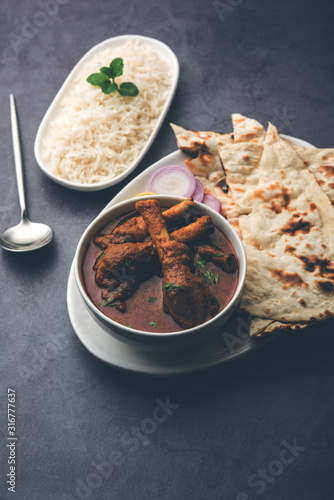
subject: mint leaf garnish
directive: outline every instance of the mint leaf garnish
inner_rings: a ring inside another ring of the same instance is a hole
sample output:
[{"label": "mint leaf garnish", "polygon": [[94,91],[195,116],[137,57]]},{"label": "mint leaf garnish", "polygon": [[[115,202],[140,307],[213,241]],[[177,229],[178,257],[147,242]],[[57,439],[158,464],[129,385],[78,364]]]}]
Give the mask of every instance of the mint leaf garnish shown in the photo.
[{"label": "mint leaf garnish", "polygon": [[104,94],[110,94],[117,89],[117,84],[115,83],[111,83],[110,79],[103,81],[100,87]]},{"label": "mint leaf garnish", "polygon": [[115,78],[121,76],[123,73],[123,66],[124,68],[123,59],[121,58],[116,58],[112,60],[110,64],[111,78]]},{"label": "mint leaf garnish", "polygon": [[149,297],[148,301],[149,303],[153,303],[158,299],[155,297]]},{"label": "mint leaf garnish", "polygon": [[123,82],[125,83],[121,83],[118,89],[117,89],[120,95],[123,96],[129,96],[133,97],[137,95],[138,95],[139,92],[137,86],[130,82]]},{"label": "mint leaf garnish", "polygon": [[119,87],[115,80],[115,79],[123,74],[123,68],[124,64],[122,58],[114,58],[111,62],[109,67],[104,67],[100,68],[100,73],[95,73],[91,75],[87,78],[87,82],[95,86],[99,86],[104,94],[110,94],[116,90],[122,96],[129,96],[133,97],[138,95],[139,91],[135,84],[128,82],[121,83]]},{"label": "mint leaf garnish", "polygon": [[108,77],[105,75],[101,73],[94,73],[87,78],[87,82],[90,83],[95,86],[101,86],[104,81],[108,80]]}]

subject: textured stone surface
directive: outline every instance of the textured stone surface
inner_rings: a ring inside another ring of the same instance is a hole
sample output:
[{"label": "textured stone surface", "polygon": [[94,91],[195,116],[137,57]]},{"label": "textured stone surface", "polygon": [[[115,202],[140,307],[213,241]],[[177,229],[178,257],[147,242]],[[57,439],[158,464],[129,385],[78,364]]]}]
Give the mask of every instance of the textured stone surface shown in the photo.
[{"label": "textured stone surface", "polygon": [[[36,254],[25,256],[1,252],[1,300],[0,372],[1,498],[11,498],[6,486],[7,386],[17,390],[18,477],[16,499],[25,500],[85,499],[146,500],[192,499],[203,500],[262,498],[272,500],[325,500],[333,498],[334,401],[333,390],[333,323],[316,326],[301,334],[282,335],[257,352],[218,369],[181,378],[151,378],[126,374],[97,360],[82,346],[71,327],[66,308],[66,288],[69,270],[77,243],[85,227],[126,183],[96,194],[73,192],[52,183],[37,167],[33,153],[34,139],[42,117],[71,68],[90,47],[111,36],[134,33],[156,37],[169,44],[179,58],[181,73],[175,99],[156,141],[132,178],[152,163],[177,148],[168,121],[195,129],[231,130],[230,113],[240,112],[265,122],[270,119],[285,133],[299,137],[321,147],[333,146],[333,2],[306,1],[226,0],[220,3],[220,18],[213,2],[168,0],[161,2],[52,0],[0,2],[0,65],[0,142],[1,160],[0,211],[1,231],[18,221],[18,209],[9,124],[9,92],[16,96],[21,130],[27,182],[27,200],[31,219],[51,224],[56,234],[52,246]],[[168,395],[179,408],[151,434],[126,444],[130,430],[146,423],[156,406],[156,397],[164,401]],[[303,448],[293,454],[282,451],[294,443]],[[26,23],[34,23],[41,26],[33,31]]]}]

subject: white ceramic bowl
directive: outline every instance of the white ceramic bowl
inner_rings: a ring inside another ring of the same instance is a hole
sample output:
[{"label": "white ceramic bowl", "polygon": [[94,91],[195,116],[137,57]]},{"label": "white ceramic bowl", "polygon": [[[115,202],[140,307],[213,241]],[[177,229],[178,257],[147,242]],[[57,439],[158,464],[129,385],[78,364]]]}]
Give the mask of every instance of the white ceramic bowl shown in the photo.
[{"label": "white ceramic bowl", "polygon": [[[54,181],[61,185],[75,190],[84,191],[95,191],[107,188],[118,183],[128,176],[138,165],[151,146],[164,120],[173,99],[177,86],[179,75],[179,64],[176,56],[172,50],[164,43],[156,39],[138,35],[124,35],[108,39],[96,45],[85,54],[79,61],[68,76],[51,104],[40,125],[36,136],[34,150],[36,161],[43,172]],[[115,177],[99,182],[93,184],[73,182],[62,178],[52,173],[48,168],[43,159],[43,140],[47,136],[49,125],[56,117],[60,109],[61,102],[67,92],[71,90],[73,83],[80,72],[83,64],[90,60],[97,52],[110,48],[116,49],[131,40],[138,40],[144,43],[151,48],[163,59],[168,63],[171,71],[171,84],[168,96],[151,134],[148,140],[135,160],[128,167],[125,171]]]},{"label": "white ceramic bowl", "polygon": [[235,231],[225,218],[204,204],[196,202],[203,215],[209,215],[215,225],[228,239],[236,252],[239,262],[239,274],[237,288],[233,297],[226,307],[213,318],[202,324],[192,328],[176,332],[158,333],[142,331],[124,326],[109,318],[95,306],[85,291],[82,268],[83,259],[92,236],[99,232],[106,224],[114,219],[135,210],[135,203],[142,199],[157,199],[163,207],[171,207],[185,198],[162,195],[149,195],[129,199],[118,204],[100,214],[88,227],[82,236],[78,244],[74,260],[75,276],[77,285],[81,295],[89,311],[104,330],[117,339],[134,346],[148,350],[172,350],[189,346],[200,341],[207,335],[215,332],[228,319],[240,300],[246,276],[246,256],[241,240]]}]

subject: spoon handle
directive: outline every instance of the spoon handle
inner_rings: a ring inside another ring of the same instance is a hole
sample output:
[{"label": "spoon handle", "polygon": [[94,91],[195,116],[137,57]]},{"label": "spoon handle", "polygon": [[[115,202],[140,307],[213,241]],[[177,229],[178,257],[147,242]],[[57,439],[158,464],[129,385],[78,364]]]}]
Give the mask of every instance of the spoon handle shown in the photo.
[{"label": "spoon handle", "polygon": [[16,172],[17,184],[21,214],[22,219],[27,217],[27,212],[25,199],[23,171],[22,160],[19,131],[17,117],[15,102],[13,94],[10,94],[10,107],[11,127],[13,147],[14,159],[15,166]]}]

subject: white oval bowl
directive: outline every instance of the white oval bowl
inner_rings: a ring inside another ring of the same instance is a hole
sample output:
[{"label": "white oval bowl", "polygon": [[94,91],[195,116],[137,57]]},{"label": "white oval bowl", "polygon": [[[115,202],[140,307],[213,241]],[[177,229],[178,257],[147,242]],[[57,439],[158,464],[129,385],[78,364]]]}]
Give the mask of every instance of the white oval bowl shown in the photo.
[{"label": "white oval bowl", "polygon": [[[95,191],[105,189],[118,183],[128,176],[137,166],[146,154],[153,142],[162,124],[172,102],[176,89],[179,77],[179,64],[176,56],[172,50],[164,43],[156,39],[148,37],[136,35],[124,35],[108,39],[96,45],[85,54],[79,61],[68,76],[55,97],[44,117],[40,125],[35,139],[34,152],[37,163],[43,172],[54,181],[61,185],[75,190],[84,191]],[[151,134],[136,160],[123,172],[115,177],[103,181],[90,184],[69,181],[54,174],[49,170],[43,159],[43,140],[47,136],[49,125],[57,116],[61,109],[60,104],[67,92],[71,90],[72,84],[81,70],[81,66],[91,58],[98,52],[107,48],[116,49],[131,40],[138,40],[143,42],[156,51],[156,53],[168,63],[171,69],[171,84],[169,93],[164,106],[158,118]]]},{"label": "white oval bowl", "polygon": [[78,244],[74,260],[75,279],[81,295],[89,311],[104,330],[117,339],[133,346],[147,350],[164,351],[172,350],[190,346],[202,340],[205,336],[215,332],[228,319],[240,300],[245,282],[246,272],[246,257],[243,245],[237,233],[224,217],[202,203],[195,202],[200,209],[202,214],[210,216],[215,226],[228,238],[234,249],[239,261],[239,272],[237,288],[231,300],[224,309],[211,319],[202,324],[192,328],[176,332],[161,333],[147,332],[124,326],[109,318],[95,306],[89,297],[85,289],[82,268],[83,261],[92,236],[99,232],[106,224],[114,219],[134,210],[136,202],[142,199],[157,199],[162,206],[170,207],[184,199],[180,197],[161,195],[148,195],[134,198],[121,202],[100,214],[88,227],[83,234]]}]

